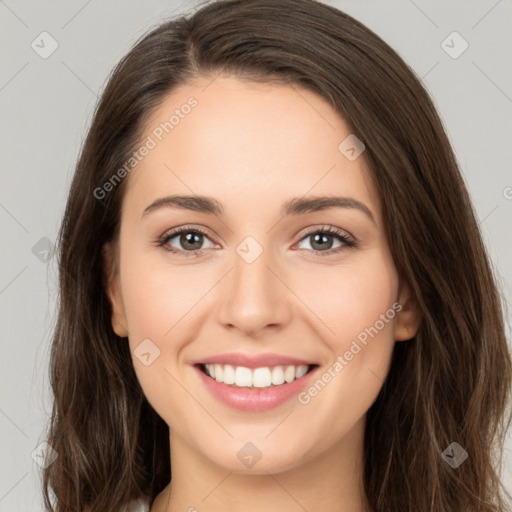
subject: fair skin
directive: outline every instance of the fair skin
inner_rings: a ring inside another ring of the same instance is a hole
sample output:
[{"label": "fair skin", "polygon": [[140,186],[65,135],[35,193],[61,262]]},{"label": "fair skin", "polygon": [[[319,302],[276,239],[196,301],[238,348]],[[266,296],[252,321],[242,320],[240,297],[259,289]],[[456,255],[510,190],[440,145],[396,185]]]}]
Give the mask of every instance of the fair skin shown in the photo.
[{"label": "fair skin", "polygon": [[[351,162],[337,148],[352,130],[324,99],[301,87],[250,82],[226,76],[203,78],[174,90],[149,118],[143,140],[193,95],[199,104],[143,158],[129,176],[121,217],[119,274],[111,274],[107,291],[113,307],[113,327],[118,335],[128,337],[136,375],[149,402],[169,426],[172,479],[153,504],[152,512],[202,511],[217,512],[337,511],[364,512],[363,448],[366,413],[377,397],[387,375],[395,342],[410,340],[418,329],[419,315],[409,288],[399,281],[385,235],[380,201],[362,156]],[[398,301],[403,307],[308,404],[299,403],[296,397],[270,410],[259,412],[241,411],[219,402],[199,380],[191,362],[205,356],[230,352],[254,353],[273,352],[319,362],[319,377],[350,348],[352,341]],[[367,206],[374,219],[355,207],[333,208],[283,217],[279,212],[286,201],[301,197],[340,196],[353,198]],[[158,209],[142,217],[143,210],[157,199],[173,194],[212,197],[222,204],[225,213],[217,215],[169,207]],[[174,254],[154,242],[177,226],[199,227],[208,233],[190,250],[178,234],[166,244],[181,252]],[[160,350],[160,355],[147,367],[132,352],[147,338]],[[264,251],[250,264],[236,252],[238,245],[250,235]],[[316,245],[313,234],[331,226],[357,242],[350,248],[332,234],[323,247]],[[236,455],[247,442],[253,443],[263,455],[255,465],[247,468]],[[105,252],[107,268],[111,268],[111,253]],[[199,256],[186,256],[198,246]]]}]

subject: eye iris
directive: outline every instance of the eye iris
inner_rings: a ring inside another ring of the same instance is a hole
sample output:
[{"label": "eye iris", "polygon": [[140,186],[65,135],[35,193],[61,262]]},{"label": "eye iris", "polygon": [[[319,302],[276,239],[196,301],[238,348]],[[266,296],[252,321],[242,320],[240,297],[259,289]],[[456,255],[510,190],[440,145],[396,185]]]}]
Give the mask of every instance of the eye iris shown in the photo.
[{"label": "eye iris", "polygon": [[[313,243],[311,244],[314,249],[327,250],[331,248],[332,244],[332,235],[318,233],[314,235],[312,235],[313,241]],[[331,244],[327,243],[328,246],[329,247],[326,247],[325,243],[329,241],[327,240],[330,239]],[[316,248],[315,245],[319,245]]]},{"label": "eye iris", "polygon": [[[199,233],[189,232],[180,235],[180,242],[183,248],[187,248],[191,250],[196,250],[200,249],[201,244],[202,240],[201,239],[203,235]],[[193,246],[194,243],[199,246]]]}]

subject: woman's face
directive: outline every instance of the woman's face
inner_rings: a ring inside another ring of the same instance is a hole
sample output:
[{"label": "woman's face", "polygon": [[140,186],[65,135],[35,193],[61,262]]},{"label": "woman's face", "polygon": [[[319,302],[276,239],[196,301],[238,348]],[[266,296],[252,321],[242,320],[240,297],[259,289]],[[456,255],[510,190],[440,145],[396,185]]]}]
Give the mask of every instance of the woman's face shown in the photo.
[{"label": "woman's face", "polygon": [[[121,216],[119,275],[111,277],[108,292],[114,308],[113,325],[119,335],[128,336],[135,371],[148,401],[169,426],[172,434],[193,449],[199,456],[231,471],[260,474],[299,466],[331,449],[360,447],[365,415],[379,393],[387,374],[395,341],[411,339],[417,327],[407,286],[401,287],[385,236],[380,201],[363,160],[365,152],[341,117],[321,97],[297,86],[260,84],[222,76],[175,89],[149,118],[136,158],[138,162],[129,175]],[[196,364],[216,359],[222,371],[229,385],[205,375]],[[340,198],[338,206],[323,207],[320,198]],[[188,196],[189,200],[157,203],[168,196]],[[316,367],[301,378],[300,362]],[[185,232],[163,239],[177,227],[185,227]],[[265,360],[248,359],[262,354],[276,357]],[[227,354],[241,357],[230,361]]]}]

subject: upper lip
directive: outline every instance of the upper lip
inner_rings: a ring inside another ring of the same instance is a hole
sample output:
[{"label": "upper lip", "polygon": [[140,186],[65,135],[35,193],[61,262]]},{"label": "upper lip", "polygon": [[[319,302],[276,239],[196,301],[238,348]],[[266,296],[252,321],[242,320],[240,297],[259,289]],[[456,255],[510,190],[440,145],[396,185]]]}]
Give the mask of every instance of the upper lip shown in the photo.
[{"label": "upper lip", "polygon": [[317,364],[299,358],[288,356],[270,353],[251,355],[239,353],[228,353],[209,356],[195,362],[194,365],[205,364],[229,364],[233,366],[240,366],[250,368],[282,366],[286,366],[291,365],[295,366],[302,365],[312,365]]}]

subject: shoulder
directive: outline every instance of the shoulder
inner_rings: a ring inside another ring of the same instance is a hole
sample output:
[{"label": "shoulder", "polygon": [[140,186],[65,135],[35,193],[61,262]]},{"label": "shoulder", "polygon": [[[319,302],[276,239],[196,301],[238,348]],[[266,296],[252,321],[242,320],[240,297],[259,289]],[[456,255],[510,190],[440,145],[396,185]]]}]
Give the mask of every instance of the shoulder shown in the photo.
[{"label": "shoulder", "polygon": [[134,500],[129,503],[118,512],[149,512],[149,499],[140,499],[138,500]]}]

